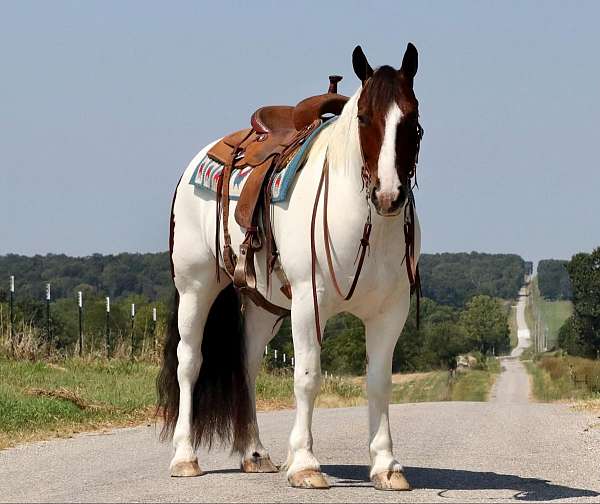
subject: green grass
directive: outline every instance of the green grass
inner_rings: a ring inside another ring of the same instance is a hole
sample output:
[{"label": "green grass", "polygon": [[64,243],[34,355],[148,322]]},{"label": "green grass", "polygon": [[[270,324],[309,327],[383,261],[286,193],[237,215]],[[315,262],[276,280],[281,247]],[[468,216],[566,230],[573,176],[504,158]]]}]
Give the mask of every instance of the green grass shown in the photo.
[{"label": "green grass", "polygon": [[[534,312],[538,313],[543,323],[548,329],[548,348],[556,347],[558,339],[558,333],[561,327],[564,323],[573,313],[573,307],[572,302],[567,300],[553,301],[547,300],[540,295],[537,283],[537,277],[532,282],[531,292],[532,300],[534,304]],[[532,330],[533,324],[530,328]]]},{"label": "green grass", "polygon": [[564,323],[573,313],[573,307],[571,301],[550,301],[540,298],[538,305],[541,317],[548,329],[548,344],[549,348],[556,346],[558,339],[558,333],[561,327]]},{"label": "green grass", "polygon": [[[49,438],[55,436],[68,436],[74,433],[89,430],[139,424],[148,421],[154,421],[155,403],[155,379],[159,369],[156,364],[123,360],[81,359],[75,358],[60,360],[57,364],[42,362],[19,361],[0,358],[0,448],[27,441]],[[257,405],[260,410],[294,407],[293,388],[293,374],[289,371],[267,372],[263,370],[257,380]],[[321,407],[351,406],[364,403],[364,393],[361,386],[342,378],[330,378],[323,381],[317,405]]]},{"label": "green grass", "polygon": [[[59,436],[68,436],[82,431],[138,424],[153,421],[155,404],[155,378],[158,372],[157,364],[124,360],[81,359],[75,358],[61,360],[56,363],[18,361],[0,358],[0,449],[23,442]],[[409,402],[459,400],[485,401],[497,370],[497,360],[489,361],[487,370],[471,370],[450,381],[447,372],[435,371],[393,387],[393,402]],[[257,407],[262,410],[294,407],[293,376],[289,370],[270,372],[263,370],[257,378]],[[361,379],[333,378],[323,379],[317,407],[334,407],[359,405],[367,402]]]},{"label": "green grass", "polygon": [[393,384],[392,395],[392,402],[397,403],[440,401],[486,401],[492,386],[500,369],[499,361],[495,359],[489,359],[487,369],[475,369],[458,373],[454,379],[450,379],[448,371],[435,371],[398,384]]},{"label": "green grass", "polygon": [[0,363],[0,447],[27,440],[41,438],[56,434],[68,434],[82,430],[115,425],[127,425],[151,418],[155,402],[154,381],[158,368],[151,364],[114,361],[107,362],[70,359],[55,365],[42,362],[14,361],[2,359]]}]

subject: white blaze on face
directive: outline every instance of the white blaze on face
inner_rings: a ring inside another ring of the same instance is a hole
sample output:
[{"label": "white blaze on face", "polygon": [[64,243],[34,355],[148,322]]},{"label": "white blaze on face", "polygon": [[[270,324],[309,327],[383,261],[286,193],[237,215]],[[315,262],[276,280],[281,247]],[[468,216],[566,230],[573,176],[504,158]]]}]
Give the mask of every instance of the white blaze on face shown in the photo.
[{"label": "white blaze on face", "polygon": [[389,208],[399,195],[400,182],[396,168],[396,139],[397,127],[403,115],[398,105],[394,102],[390,107],[386,115],[384,135],[378,162],[378,168],[379,188],[377,195],[381,205],[385,208]]}]

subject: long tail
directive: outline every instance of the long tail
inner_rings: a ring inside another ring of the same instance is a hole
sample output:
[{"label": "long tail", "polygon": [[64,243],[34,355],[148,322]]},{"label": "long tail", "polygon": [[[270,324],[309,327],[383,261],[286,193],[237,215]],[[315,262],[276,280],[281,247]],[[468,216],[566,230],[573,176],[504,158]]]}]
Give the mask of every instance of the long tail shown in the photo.
[{"label": "long tail", "polygon": [[[194,387],[193,396],[192,438],[194,446],[204,445],[210,448],[216,440],[232,445],[233,451],[243,452],[249,440],[252,417],[246,366],[243,324],[239,297],[233,286],[229,285],[218,296],[211,307],[204,330],[203,339],[201,348],[203,359],[199,376]],[[157,379],[158,407],[162,414],[164,425],[162,431],[162,439],[172,436],[178,418],[179,406],[179,385],[177,377],[177,348],[180,338],[178,327],[178,317],[179,295],[175,294],[175,308],[172,313],[165,342],[162,367]]]}]

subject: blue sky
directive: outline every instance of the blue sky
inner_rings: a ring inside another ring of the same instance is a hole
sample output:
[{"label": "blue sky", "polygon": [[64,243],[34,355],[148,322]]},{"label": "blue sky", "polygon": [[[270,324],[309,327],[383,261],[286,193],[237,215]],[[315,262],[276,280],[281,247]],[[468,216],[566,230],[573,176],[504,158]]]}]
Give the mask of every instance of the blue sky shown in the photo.
[{"label": "blue sky", "polygon": [[341,93],[352,94],[359,84],[351,68],[351,50],[360,42],[372,65],[399,65],[408,40],[414,42],[421,57],[415,85],[425,132],[419,169],[418,209],[423,227],[424,252],[458,251],[515,252],[528,259],[563,258],[600,245],[600,170],[598,166],[600,66],[598,62],[600,2],[255,2],[251,3],[201,2],[66,2],[54,0],[50,2],[0,2],[0,211],[0,252],[77,254],[167,250],[169,207],[174,186],[187,163],[202,146],[223,134],[246,126],[251,112],[263,104],[292,103],[326,88],[327,74],[342,73]]}]

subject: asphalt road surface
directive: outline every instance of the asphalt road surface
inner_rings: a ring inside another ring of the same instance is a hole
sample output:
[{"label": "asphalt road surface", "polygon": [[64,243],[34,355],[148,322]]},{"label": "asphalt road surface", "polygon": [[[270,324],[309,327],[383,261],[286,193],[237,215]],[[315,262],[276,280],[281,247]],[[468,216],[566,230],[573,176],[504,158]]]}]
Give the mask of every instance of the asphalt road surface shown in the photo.
[{"label": "asphalt road surface", "polygon": [[[156,427],[149,426],[26,445],[0,452],[0,501],[77,502],[157,501],[162,502],[355,502],[600,502],[600,418],[596,415],[575,412],[566,405],[530,403],[528,399],[528,377],[520,362],[510,358],[503,361],[503,371],[488,403],[431,403],[392,405],[390,415],[396,452],[415,490],[406,493],[374,491],[368,480],[367,412],[365,407],[316,410],[314,425],[315,451],[333,488],[323,491],[293,489],[288,487],[284,474],[242,474],[237,470],[238,461],[223,450],[199,454],[200,465],[208,474],[198,478],[176,479],[169,478],[170,445],[158,443]],[[285,459],[287,439],[293,420],[293,411],[261,413],[259,419],[263,441],[277,463]]]}]

